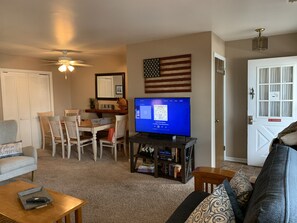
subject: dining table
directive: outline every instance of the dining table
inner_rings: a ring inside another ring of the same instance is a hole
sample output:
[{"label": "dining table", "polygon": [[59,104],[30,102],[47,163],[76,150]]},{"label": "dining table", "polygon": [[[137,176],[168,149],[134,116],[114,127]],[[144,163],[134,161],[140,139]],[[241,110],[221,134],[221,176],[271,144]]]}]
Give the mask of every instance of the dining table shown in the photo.
[{"label": "dining table", "polygon": [[92,133],[92,137],[93,137],[92,141],[92,145],[94,157],[94,161],[98,160],[97,159],[97,132],[100,131],[107,130],[110,128],[114,127],[115,125],[114,123],[102,124],[93,124],[92,122],[88,121],[81,121],[79,124],[78,129],[79,127],[79,131],[90,132]]}]

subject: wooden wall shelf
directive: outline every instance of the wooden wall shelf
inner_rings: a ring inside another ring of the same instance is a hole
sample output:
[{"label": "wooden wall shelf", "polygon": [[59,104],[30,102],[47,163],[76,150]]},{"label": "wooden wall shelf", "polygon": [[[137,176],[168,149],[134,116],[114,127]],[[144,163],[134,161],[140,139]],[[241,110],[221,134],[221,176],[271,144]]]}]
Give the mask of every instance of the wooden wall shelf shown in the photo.
[{"label": "wooden wall shelf", "polygon": [[121,114],[128,114],[128,110],[119,110],[103,109],[86,109],[85,112],[90,113],[95,113],[99,116],[97,117],[102,117],[102,114],[116,114],[114,115]]}]

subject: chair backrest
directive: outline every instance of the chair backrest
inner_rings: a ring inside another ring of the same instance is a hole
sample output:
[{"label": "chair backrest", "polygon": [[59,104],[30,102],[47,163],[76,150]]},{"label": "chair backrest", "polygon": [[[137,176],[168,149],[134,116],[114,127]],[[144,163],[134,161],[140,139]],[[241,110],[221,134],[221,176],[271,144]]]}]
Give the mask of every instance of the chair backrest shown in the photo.
[{"label": "chair backrest", "polygon": [[64,138],[63,132],[62,128],[60,116],[50,116],[49,118],[48,116],[48,121],[50,126],[51,134],[52,132],[52,137],[57,138],[65,139]]},{"label": "chair backrest", "polygon": [[127,115],[116,115],[115,118],[116,118],[115,125],[115,130],[113,140],[115,140],[119,138],[125,137],[126,136],[127,124]]},{"label": "chair backrest", "polygon": [[2,144],[14,142],[16,141],[16,139],[18,128],[16,120],[6,120],[4,121],[0,121],[0,144]]},{"label": "chair backrest", "polygon": [[80,115],[80,110],[78,109],[65,109],[64,112],[64,116],[76,116]]},{"label": "chair backrest", "polygon": [[38,112],[37,114],[39,118],[40,122],[41,132],[42,130],[43,134],[50,131],[50,127],[49,125],[48,118],[49,116],[53,116],[54,115],[53,111],[48,111],[50,112]]},{"label": "chair backrest", "polygon": [[77,117],[75,116],[68,116],[64,117],[65,126],[66,128],[66,132],[68,140],[71,139],[79,139],[79,135],[78,124]]}]

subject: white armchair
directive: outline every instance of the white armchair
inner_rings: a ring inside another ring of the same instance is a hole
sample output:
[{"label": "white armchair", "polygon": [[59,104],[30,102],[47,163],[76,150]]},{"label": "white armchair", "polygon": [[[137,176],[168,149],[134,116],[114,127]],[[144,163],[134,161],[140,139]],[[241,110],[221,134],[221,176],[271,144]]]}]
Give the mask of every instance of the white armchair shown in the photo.
[{"label": "white armchair", "polygon": [[[2,181],[21,175],[32,172],[31,179],[33,182],[34,178],[34,171],[37,170],[37,152],[35,148],[31,146],[27,146],[22,148],[22,155],[5,157],[6,158],[0,158],[0,181]],[[14,120],[8,120],[4,121],[0,121],[0,144],[3,145],[16,142],[17,128],[17,122]]]}]

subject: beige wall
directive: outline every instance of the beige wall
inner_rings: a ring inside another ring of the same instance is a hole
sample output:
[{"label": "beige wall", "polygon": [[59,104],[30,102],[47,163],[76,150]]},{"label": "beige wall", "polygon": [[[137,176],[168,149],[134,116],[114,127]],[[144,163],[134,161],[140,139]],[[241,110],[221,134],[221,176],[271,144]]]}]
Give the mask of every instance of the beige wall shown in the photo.
[{"label": "beige wall", "polygon": [[[130,131],[134,131],[134,114],[133,99],[136,97],[154,97],[165,96],[169,97],[180,96],[191,96],[191,135],[198,138],[196,146],[195,165],[210,165],[211,161],[211,91],[211,49],[212,33],[208,32],[202,33],[194,34],[173,38],[142,43],[130,45],[128,45],[127,50],[128,87],[129,115],[129,127]],[[178,55],[190,53],[192,56],[192,93],[177,93],[155,94],[145,94],[144,91],[143,64],[143,59]]]},{"label": "beige wall", "polygon": [[[89,108],[89,98],[95,98],[95,73],[104,73],[123,72],[127,75],[126,60],[126,56],[114,56],[110,56],[98,57],[92,59],[87,62],[93,65],[92,67],[79,68],[75,70],[75,73],[71,74],[70,80],[71,82],[71,103],[73,108],[85,109]],[[127,81],[127,78],[124,79]]]},{"label": "beige wall", "polygon": [[286,56],[297,56],[297,33],[294,34],[272,36],[269,37],[269,46],[268,50],[260,52],[256,51],[252,51],[252,40],[250,39],[226,42],[225,47],[226,45],[227,70],[226,83],[227,88],[226,95],[227,102],[226,103],[226,112],[227,116],[226,124],[228,129],[227,134],[226,145],[227,157],[231,157],[240,158],[244,160],[247,158],[247,83],[247,61],[250,59],[264,58]]}]

